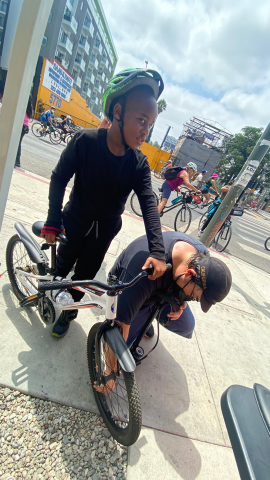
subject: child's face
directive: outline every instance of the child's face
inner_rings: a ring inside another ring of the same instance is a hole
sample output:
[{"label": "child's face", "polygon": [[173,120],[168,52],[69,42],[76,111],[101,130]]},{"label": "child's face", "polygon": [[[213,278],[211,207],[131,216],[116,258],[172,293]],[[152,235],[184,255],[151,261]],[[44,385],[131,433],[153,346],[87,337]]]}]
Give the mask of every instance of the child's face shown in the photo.
[{"label": "child's face", "polygon": [[124,119],[124,134],[127,145],[133,150],[139,148],[146,139],[149,133],[149,131],[156,119],[158,113],[157,108],[157,103],[154,97],[147,91],[139,90],[139,91],[132,93],[127,97]]}]

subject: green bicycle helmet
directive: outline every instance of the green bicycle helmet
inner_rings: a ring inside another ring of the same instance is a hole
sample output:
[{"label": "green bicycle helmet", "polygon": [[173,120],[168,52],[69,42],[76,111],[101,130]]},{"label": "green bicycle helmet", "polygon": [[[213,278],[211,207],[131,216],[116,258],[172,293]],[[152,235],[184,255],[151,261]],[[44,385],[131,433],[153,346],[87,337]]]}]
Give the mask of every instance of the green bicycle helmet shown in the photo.
[{"label": "green bicycle helmet", "polygon": [[112,114],[111,110],[112,102],[118,97],[122,96],[130,90],[137,86],[142,85],[147,85],[151,87],[157,100],[161,94],[164,88],[164,84],[162,79],[160,75],[157,71],[149,69],[130,68],[121,71],[115,75],[111,78],[103,95],[102,100],[103,112],[106,117],[110,119]]}]

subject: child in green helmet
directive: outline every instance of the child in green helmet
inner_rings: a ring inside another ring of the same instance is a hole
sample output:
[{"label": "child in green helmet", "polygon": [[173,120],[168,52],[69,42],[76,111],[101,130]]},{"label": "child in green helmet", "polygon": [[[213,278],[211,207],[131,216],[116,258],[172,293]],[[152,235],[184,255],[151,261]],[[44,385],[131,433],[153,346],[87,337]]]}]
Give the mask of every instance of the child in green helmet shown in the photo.
[{"label": "child in green helmet", "polygon": [[[74,280],[94,278],[100,267],[111,242],[120,230],[122,223],[121,216],[124,211],[126,201],[131,191],[135,191],[140,201],[148,240],[150,255],[144,265],[143,270],[152,264],[154,268],[153,280],[164,274],[166,269],[164,248],[161,230],[160,219],[152,190],[150,168],[145,155],[139,150],[157,116],[157,100],[163,89],[163,82],[158,73],[150,70],[128,69],[112,78],[103,97],[103,112],[112,123],[110,129],[86,129],[76,133],[62,154],[58,163],[52,173],[49,194],[49,207],[47,219],[40,234],[49,243],[54,243],[58,233],[64,228],[68,241],[67,245],[59,245],[56,263],[59,276],[66,277],[76,262]],[[78,311],[75,303],[73,311],[63,311],[53,328],[52,335],[60,339],[67,333],[70,321],[76,318]],[[74,184],[67,204],[62,208],[65,187],[75,174]],[[75,302],[81,301],[83,293],[73,289],[70,292]]]}]

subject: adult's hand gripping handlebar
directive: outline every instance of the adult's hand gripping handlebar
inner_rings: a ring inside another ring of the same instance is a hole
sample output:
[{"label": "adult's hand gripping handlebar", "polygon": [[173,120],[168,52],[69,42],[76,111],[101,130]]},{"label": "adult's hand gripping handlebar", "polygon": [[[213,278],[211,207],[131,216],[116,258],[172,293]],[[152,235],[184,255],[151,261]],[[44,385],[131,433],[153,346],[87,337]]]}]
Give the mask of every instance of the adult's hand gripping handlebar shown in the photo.
[{"label": "adult's hand gripping handlebar", "polygon": [[[141,272],[128,283],[124,283],[112,285],[108,285],[95,280],[68,280],[64,279],[60,281],[40,281],[38,284],[38,292],[44,292],[50,290],[66,289],[76,287],[93,286],[98,287],[106,291],[121,291],[132,286],[133,285],[142,278],[149,275],[152,275],[154,271],[154,267],[150,267],[145,270]],[[172,270],[172,265],[170,264],[166,264],[167,270]]]}]

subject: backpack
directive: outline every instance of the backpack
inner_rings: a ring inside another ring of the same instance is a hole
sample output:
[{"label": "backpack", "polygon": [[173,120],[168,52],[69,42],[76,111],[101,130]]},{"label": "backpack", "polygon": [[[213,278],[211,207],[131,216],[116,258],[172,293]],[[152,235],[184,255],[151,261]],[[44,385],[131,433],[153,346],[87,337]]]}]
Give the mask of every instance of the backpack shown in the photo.
[{"label": "backpack", "polygon": [[180,167],[173,167],[169,169],[164,173],[165,180],[173,180],[177,178],[177,174],[183,169]]}]

